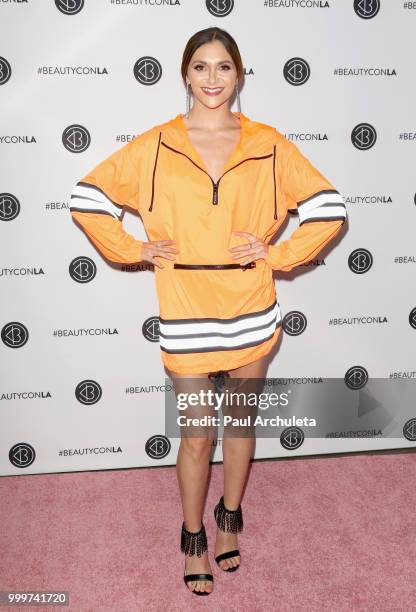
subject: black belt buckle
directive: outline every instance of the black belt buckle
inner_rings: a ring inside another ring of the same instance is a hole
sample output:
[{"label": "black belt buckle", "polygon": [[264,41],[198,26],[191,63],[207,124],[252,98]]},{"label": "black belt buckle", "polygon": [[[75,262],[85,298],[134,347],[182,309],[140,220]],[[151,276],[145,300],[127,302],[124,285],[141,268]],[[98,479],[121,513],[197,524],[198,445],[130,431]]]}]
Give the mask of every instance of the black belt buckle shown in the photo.
[{"label": "black belt buckle", "polygon": [[253,261],[241,266],[244,272],[247,269],[256,267],[255,261]]}]

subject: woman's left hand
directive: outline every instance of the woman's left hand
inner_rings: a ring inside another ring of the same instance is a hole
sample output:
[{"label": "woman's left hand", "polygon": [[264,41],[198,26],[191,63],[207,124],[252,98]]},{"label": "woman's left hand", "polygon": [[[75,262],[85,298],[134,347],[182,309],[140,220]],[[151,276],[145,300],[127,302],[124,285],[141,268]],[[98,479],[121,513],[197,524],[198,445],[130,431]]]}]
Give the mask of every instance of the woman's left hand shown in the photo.
[{"label": "woman's left hand", "polygon": [[236,247],[229,248],[231,255],[234,259],[238,259],[245,258],[240,262],[240,265],[245,265],[257,259],[266,258],[268,254],[269,245],[264,242],[254,235],[248,232],[239,231],[235,231],[232,233],[247,237],[249,242],[247,244],[235,246]]}]

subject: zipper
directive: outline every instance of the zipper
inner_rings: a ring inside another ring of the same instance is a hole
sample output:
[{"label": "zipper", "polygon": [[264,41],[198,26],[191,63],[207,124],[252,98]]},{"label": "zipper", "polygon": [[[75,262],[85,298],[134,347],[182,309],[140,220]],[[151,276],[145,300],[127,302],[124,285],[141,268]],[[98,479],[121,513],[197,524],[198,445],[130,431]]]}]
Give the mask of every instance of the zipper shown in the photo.
[{"label": "zipper", "polygon": [[203,172],[209,177],[211,181],[213,186],[212,203],[214,205],[218,205],[218,194],[219,184],[224,175],[241,164],[247,161],[254,160],[266,159],[276,155],[271,153],[267,155],[250,157],[240,161],[239,163],[233,166],[224,172],[220,177],[216,183],[206,171],[187,155],[181,151],[174,148],[162,141],[161,144],[167,148],[186,157],[198,168]]},{"label": "zipper", "polygon": [[248,263],[243,265],[243,266],[237,263],[223,264],[188,264],[174,263],[174,268],[187,269],[215,269],[213,270],[220,269],[234,269],[238,268],[244,270],[257,267],[255,261],[253,261]]},{"label": "zipper", "polygon": [[213,196],[212,203],[213,205],[217,205],[218,203],[218,183],[213,183]]}]

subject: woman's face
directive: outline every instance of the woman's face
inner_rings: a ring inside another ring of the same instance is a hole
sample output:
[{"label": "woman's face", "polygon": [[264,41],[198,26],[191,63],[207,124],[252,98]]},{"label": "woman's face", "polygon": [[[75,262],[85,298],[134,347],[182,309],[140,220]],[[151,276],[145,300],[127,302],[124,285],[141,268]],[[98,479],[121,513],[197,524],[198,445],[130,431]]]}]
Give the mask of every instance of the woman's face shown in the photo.
[{"label": "woman's face", "polygon": [[219,41],[213,41],[200,46],[194,53],[189,64],[187,74],[187,82],[190,84],[195,101],[209,108],[216,108],[226,103],[232,97],[237,81],[237,72],[233,61],[223,44]]}]

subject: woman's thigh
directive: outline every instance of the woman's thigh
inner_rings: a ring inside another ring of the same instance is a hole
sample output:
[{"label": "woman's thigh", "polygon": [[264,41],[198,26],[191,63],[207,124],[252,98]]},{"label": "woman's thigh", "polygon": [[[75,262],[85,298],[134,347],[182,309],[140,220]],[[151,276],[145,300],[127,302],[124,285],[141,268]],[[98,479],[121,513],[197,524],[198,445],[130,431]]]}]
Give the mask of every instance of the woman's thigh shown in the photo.
[{"label": "woman's thigh", "polygon": [[[225,371],[230,373],[230,377],[241,377],[260,378],[265,377],[268,367],[268,354],[256,360],[234,369],[226,370]],[[196,374],[175,372],[166,368],[171,378],[174,379],[184,378],[189,379],[201,379],[208,378],[209,376],[218,372],[224,372],[224,370],[220,370],[209,372]]]},{"label": "woman's thigh", "polygon": [[175,387],[175,391],[182,392],[197,392],[200,390],[205,390],[212,389],[212,384],[219,391],[229,378],[246,379],[255,379],[264,380],[268,369],[268,356],[266,355],[252,362],[236,368],[228,370],[219,370],[208,372],[195,374],[179,373],[167,369]]},{"label": "woman's thigh", "polygon": [[265,379],[268,367],[268,355],[266,355],[252,362],[238,368],[233,369],[228,371],[231,378],[246,378]]},{"label": "woman's thigh", "polygon": [[[181,374],[169,371],[172,379],[177,397],[184,397],[177,394],[197,394],[210,391],[225,395],[220,406],[223,416],[230,416],[234,419],[238,419],[245,424],[248,415],[252,424],[257,413],[257,396],[262,392],[268,367],[268,359],[266,355],[259,359],[240,367],[228,370],[221,370],[199,374]],[[198,402],[192,406],[188,406],[184,412],[191,418],[204,416],[219,417],[217,402],[208,406]],[[231,426],[224,428],[224,435],[243,437],[253,435],[253,429],[244,425],[240,427]],[[192,436],[205,435],[213,436],[213,428],[188,427],[186,435]]]},{"label": "woman's thigh", "polygon": [[195,374],[187,374],[179,373],[168,370],[170,376],[173,384],[176,400],[177,412],[181,419],[179,426],[180,427],[181,437],[214,438],[217,436],[217,426],[215,426],[215,418],[219,415],[213,395],[214,388],[212,381],[208,376],[209,373]]},{"label": "woman's thigh", "polygon": [[239,437],[254,436],[254,430],[253,424],[258,413],[258,401],[259,395],[263,392],[268,366],[268,357],[264,356],[257,360],[240,367],[228,371],[229,376],[227,388],[230,390],[230,401],[222,408],[223,416],[228,416],[236,420],[229,426],[224,428],[224,436]]}]

